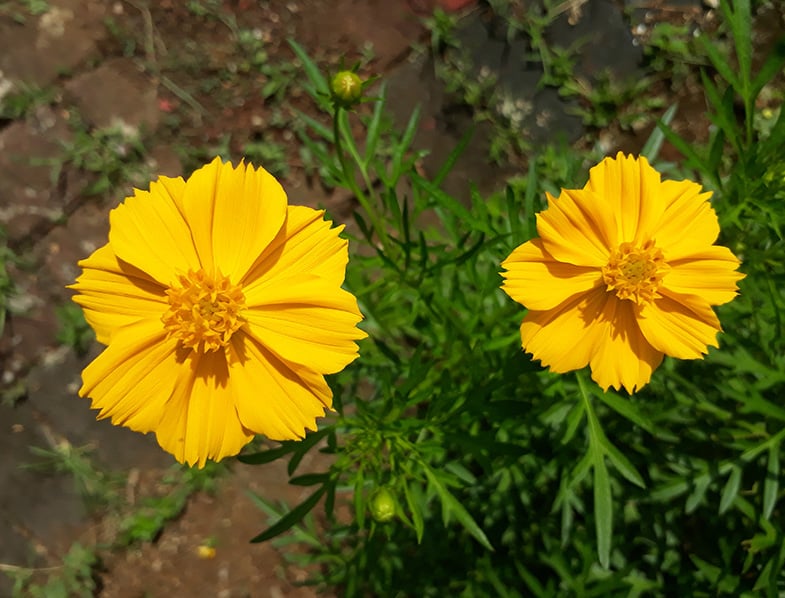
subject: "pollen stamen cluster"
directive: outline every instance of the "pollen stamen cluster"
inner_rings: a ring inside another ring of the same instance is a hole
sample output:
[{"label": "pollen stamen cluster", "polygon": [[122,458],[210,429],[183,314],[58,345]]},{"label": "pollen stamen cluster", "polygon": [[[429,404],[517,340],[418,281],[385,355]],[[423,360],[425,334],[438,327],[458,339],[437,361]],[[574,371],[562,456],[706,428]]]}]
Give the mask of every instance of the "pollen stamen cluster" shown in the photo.
[{"label": "pollen stamen cluster", "polygon": [[612,254],[606,266],[602,268],[603,279],[608,291],[614,291],[619,299],[629,299],[638,304],[646,304],[659,297],[658,290],[663,277],[667,274],[669,268],[660,249],[655,246],[654,241],[650,240],[639,247],[627,242],[621,244]]},{"label": "pollen stamen cluster", "polygon": [[169,308],[162,318],[166,330],[170,335],[178,338],[184,347],[204,352],[215,351],[227,345],[231,337],[244,323],[239,315],[245,306],[245,299],[240,286],[233,285],[228,278],[218,273],[214,276],[208,275],[203,268],[178,277],[178,283],[171,286],[166,292],[169,304]]}]

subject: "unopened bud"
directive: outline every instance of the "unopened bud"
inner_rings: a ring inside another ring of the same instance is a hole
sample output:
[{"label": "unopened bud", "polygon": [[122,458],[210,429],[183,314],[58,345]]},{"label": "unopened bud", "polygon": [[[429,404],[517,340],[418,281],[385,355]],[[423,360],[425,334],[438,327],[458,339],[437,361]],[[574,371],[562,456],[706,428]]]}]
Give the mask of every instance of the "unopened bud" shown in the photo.
[{"label": "unopened bud", "polygon": [[334,100],[337,104],[344,108],[350,108],[359,102],[362,96],[363,90],[363,83],[360,77],[353,71],[345,70],[337,73],[333,78],[331,84],[331,88]]},{"label": "unopened bud", "polygon": [[388,522],[394,518],[396,513],[396,502],[394,496],[387,487],[380,487],[372,495],[370,503],[370,511],[375,521],[382,523]]}]

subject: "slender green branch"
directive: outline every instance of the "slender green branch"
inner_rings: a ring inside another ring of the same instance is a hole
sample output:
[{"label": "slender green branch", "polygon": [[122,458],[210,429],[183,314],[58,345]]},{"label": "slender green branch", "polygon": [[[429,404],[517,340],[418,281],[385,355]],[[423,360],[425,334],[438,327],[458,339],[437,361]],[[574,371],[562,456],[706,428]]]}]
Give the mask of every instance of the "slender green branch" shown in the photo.
[{"label": "slender green branch", "polygon": [[[340,127],[340,116],[342,108],[336,105],[333,117],[333,133],[334,141],[339,160],[346,184],[370,219],[383,247],[388,247],[387,238],[387,233],[383,223],[371,202],[371,198],[367,195],[357,183],[354,172],[348,161],[343,145]],[[367,173],[363,172],[365,183],[367,187],[366,191],[370,193],[372,189]]]}]

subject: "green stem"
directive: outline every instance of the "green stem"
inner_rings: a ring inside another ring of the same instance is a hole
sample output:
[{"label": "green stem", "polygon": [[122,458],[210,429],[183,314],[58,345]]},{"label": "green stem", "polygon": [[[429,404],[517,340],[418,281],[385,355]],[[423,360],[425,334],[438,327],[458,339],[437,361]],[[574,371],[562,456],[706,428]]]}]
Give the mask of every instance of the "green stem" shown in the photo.
[{"label": "green stem", "polygon": [[[353,169],[350,165],[343,147],[342,138],[340,130],[339,119],[341,111],[341,107],[337,105],[333,117],[333,134],[336,150],[344,177],[345,183],[356,198],[358,202],[370,220],[374,229],[379,237],[382,247],[387,247],[387,234],[384,226],[372,204],[370,199],[357,183]],[[367,174],[363,170],[362,174],[369,193],[373,190],[368,178]]]},{"label": "green stem", "polygon": [[590,429],[590,446],[598,445],[595,447],[601,451],[603,450],[598,441],[604,437],[604,433],[597,417],[593,409],[587,387],[584,372],[579,370],[575,372],[579,387],[582,400],[587,417]]}]

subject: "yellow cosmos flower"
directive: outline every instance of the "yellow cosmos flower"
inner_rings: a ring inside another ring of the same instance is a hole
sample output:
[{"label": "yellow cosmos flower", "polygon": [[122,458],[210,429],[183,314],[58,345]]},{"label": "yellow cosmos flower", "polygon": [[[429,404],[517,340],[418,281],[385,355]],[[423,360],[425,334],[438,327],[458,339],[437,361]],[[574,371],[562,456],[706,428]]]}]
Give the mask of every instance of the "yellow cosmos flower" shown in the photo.
[{"label": "yellow cosmos flower", "polygon": [[554,372],[562,373],[590,365],[593,379],[604,389],[624,387],[630,394],[647,383],[665,354],[684,359],[702,358],[710,345],[717,348],[716,334],[722,329],[711,306],[727,303],[736,297],[739,261],[727,248],[714,245],[719,233],[718,219],[708,200],[712,194],[691,181],[662,181],[659,173],[643,158],[619,155],[606,159],[590,170],[590,179],[583,189],[563,190],[558,199],[548,195],[549,207],[537,215],[538,237],[517,247],[504,262],[504,292],[530,310],[521,324],[522,347]]},{"label": "yellow cosmos flower", "polygon": [[242,164],[235,168],[217,158],[187,179],[162,177],[146,191],[137,190],[110,214],[109,242],[79,263],[84,272],[71,287],[105,350],[84,370],[80,396],[89,396],[99,416],[142,433],[155,431],[159,444],[181,462],[203,466],[207,459],[217,460],[235,454],[258,432],[276,440],[301,438],[331,404],[332,394],[322,375],[338,372],[358,356],[356,340],[367,336],[355,326],[362,319],[355,297],[341,288],[348,259],[347,242],[338,236],[342,228],[323,220],[323,212],[300,206],[289,206],[281,185],[265,170]]}]

